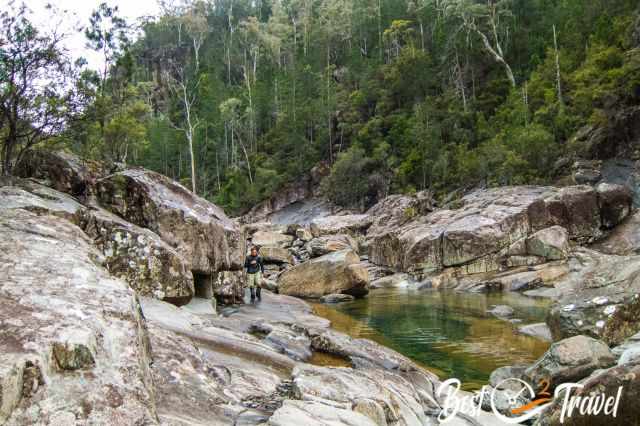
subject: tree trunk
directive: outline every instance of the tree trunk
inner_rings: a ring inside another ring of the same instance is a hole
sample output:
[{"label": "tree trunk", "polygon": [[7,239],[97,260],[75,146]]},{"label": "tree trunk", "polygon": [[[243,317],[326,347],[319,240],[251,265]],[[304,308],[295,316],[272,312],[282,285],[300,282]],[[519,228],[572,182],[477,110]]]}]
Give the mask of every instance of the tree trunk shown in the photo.
[{"label": "tree trunk", "polygon": [[[479,35],[482,41],[486,51],[494,58],[494,60],[502,65],[512,86],[512,87],[516,87],[516,82],[511,68],[508,63],[504,60],[503,56],[499,53],[492,47],[490,42],[486,35],[476,28],[474,27],[474,31]],[[498,50],[502,51],[500,47],[501,46],[497,45]]]},{"label": "tree trunk", "polygon": [[554,23],[553,28],[553,36],[554,40],[555,58],[556,72],[557,88],[557,92],[558,100],[561,105],[564,105],[562,93],[561,78],[559,58],[559,53],[557,41],[556,27]]}]

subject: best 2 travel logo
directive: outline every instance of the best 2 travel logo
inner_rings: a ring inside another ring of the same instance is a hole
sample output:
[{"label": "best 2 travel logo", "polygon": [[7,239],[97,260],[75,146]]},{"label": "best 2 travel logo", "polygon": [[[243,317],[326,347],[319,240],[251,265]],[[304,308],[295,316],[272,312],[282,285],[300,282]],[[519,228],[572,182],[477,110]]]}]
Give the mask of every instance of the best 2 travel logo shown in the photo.
[{"label": "best 2 travel logo", "polygon": [[[441,383],[437,392],[439,402],[433,401],[442,408],[438,418],[442,425],[454,419],[458,414],[474,417],[480,416],[483,404],[486,406],[487,399],[494,415],[505,423],[518,424],[537,416],[557,400],[561,401],[561,409],[560,424],[575,415],[586,416],[606,415],[616,418],[623,389],[622,385],[618,388],[616,393],[612,395],[601,393],[590,395],[575,395],[573,391],[581,389],[584,385],[577,383],[564,383],[556,387],[552,396],[550,391],[551,383],[547,380],[541,380],[537,387],[538,392],[527,382],[518,378],[508,378],[499,383],[495,389],[485,385],[481,390],[471,394],[461,391],[461,383],[459,379],[452,378]],[[510,408],[498,407],[499,393],[503,389],[520,389],[516,391],[510,391],[507,399]]]}]

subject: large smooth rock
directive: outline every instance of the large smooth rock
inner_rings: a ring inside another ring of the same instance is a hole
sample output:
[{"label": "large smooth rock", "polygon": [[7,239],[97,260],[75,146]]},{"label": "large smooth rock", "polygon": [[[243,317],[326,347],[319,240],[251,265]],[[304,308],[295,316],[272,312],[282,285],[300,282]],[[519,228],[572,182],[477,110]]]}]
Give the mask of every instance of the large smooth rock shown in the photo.
[{"label": "large smooth rock", "polygon": [[266,263],[273,263],[280,264],[285,263],[291,265],[295,263],[294,259],[288,249],[277,247],[260,247],[260,254],[263,258]]},{"label": "large smooth rock", "polygon": [[239,228],[219,207],[195,195],[179,184],[160,174],[142,169],[132,169],[113,174],[99,181],[97,187],[97,194],[103,206],[134,224],[151,230],[157,234],[189,262],[190,269],[199,273],[208,274],[221,270],[241,269],[244,253],[244,241]]},{"label": "large smooth rock", "polygon": [[480,190],[463,197],[460,208],[453,210],[439,210],[414,220],[400,227],[378,228],[368,234],[369,244],[369,260],[375,263],[408,272],[428,273],[447,267],[464,265],[470,273],[488,272],[499,270],[504,258],[510,256],[509,247],[518,241],[523,240],[538,231],[556,225],[564,226],[568,231],[571,238],[582,242],[600,236],[600,213],[597,194],[593,187],[577,186],[563,188],[526,186],[522,187],[508,187]]},{"label": "large smooth rock", "polygon": [[359,257],[353,251],[344,250],[319,257],[295,266],[281,274],[278,279],[278,289],[281,294],[303,297],[318,298],[327,294],[338,293],[350,294],[354,296],[361,296],[367,294],[369,281],[367,270],[359,262]]},{"label": "large smooth rock", "polygon": [[328,235],[314,238],[305,245],[305,248],[312,257],[318,257],[332,252],[350,249],[354,251],[358,251],[358,245],[354,238],[349,235],[341,234],[337,234],[335,235]]},{"label": "large smooth rock", "polygon": [[596,187],[598,195],[598,201],[601,214],[601,218],[602,224],[605,228],[609,229],[613,228],[625,219],[631,211],[633,200],[633,195],[630,189],[622,185],[612,184],[603,182]]},{"label": "large smooth rock", "polygon": [[370,225],[372,220],[370,216],[365,214],[352,214],[350,215],[338,215],[321,217],[313,220],[310,224],[310,230],[314,237],[335,234],[348,234],[353,236],[363,234]]},{"label": "large smooth rock", "polygon": [[151,361],[144,323],[136,296],[124,281],[111,277],[100,263],[102,256],[82,230],[66,220],[50,215],[40,216],[22,209],[1,209],[0,214],[0,384],[0,423],[9,426],[31,424],[61,424],[66,419],[73,424],[79,419],[86,424],[154,424],[156,417],[151,376],[149,365]]},{"label": "large smooth rock", "polygon": [[412,221],[415,217],[425,215],[431,212],[435,209],[435,202],[431,194],[427,191],[421,191],[414,196],[400,195],[391,195],[380,201],[369,209],[367,213],[373,220],[372,224],[367,233],[376,234],[385,229],[396,228],[401,226],[408,222]]},{"label": "large smooth rock", "polygon": [[84,195],[87,190],[91,190],[97,179],[105,175],[107,171],[101,163],[90,160],[84,160],[71,153],[63,151],[51,151],[43,149],[27,151],[21,160],[16,166],[14,172],[16,176],[27,178],[34,178],[59,191],[75,195]]},{"label": "large smooth rock", "polygon": [[252,244],[262,248],[263,247],[278,247],[282,248],[290,246],[293,240],[293,237],[280,232],[271,231],[267,230],[259,230],[253,234],[251,242]]},{"label": "large smooth rock", "polygon": [[189,268],[188,262],[156,234],[149,230],[136,226],[101,208],[86,209],[81,222],[81,227],[93,240],[95,245],[101,250],[105,257],[105,265],[111,274],[126,281],[137,293],[178,304],[187,304],[194,294],[194,287],[193,276]]},{"label": "large smooth rock", "polygon": [[548,351],[535,363],[525,371],[525,376],[529,379],[533,386],[539,386],[542,380],[548,380],[552,388],[566,382],[576,382],[598,369],[607,368],[615,364],[615,356],[604,342],[587,336],[579,335],[553,343]]}]

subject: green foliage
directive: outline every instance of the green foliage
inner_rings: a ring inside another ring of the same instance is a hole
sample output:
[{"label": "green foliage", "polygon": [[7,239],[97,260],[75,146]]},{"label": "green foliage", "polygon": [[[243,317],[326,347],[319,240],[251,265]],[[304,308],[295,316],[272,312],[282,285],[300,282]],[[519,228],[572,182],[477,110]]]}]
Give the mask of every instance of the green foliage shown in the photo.
[{"label": "green foliage", "polygon": [[[462,187],[551,182],[554,161],[579,149],[567,143],[584,124],[607,124],[613,105],[637,104],[640,84],[640,55],[629,40],[638,2],[627,0],[562,1],[518,0],[481,2],[473,0],[277,0],[266,2],[227,0],[218,2],[190,2],[142,25],[142,36],[132,45],[115,43],[127,26],[117,18],[117,11],[101,7],[91,19],[89,41],[96,49],[107,46],[108,75],[86,75],[79,85],[94,102],[86,109],[84,124],[73,124],[68,139],[87,155],[140,164],[188,183],[191,171],[188,141],[192,141],[199,193],[238,215],[286,185],[303,177],[320,161],[331,164],[331,172],[321,186],[333,203],[363,209],[389,192],[414,192],[428,188],[440,194]],[[188,110],[197,125],[189,137],[184,130]],[[187,97],[181,95],[179,82],[185,83]],[[555,26],[558,50],[554,44]]]}]

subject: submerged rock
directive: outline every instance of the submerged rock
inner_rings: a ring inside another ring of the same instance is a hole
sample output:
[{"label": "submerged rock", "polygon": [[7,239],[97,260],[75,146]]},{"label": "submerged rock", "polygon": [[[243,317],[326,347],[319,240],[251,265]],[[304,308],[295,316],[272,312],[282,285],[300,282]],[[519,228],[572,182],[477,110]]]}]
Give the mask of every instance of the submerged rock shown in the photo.
[{"label": "submerged rock", "polygon": [[508,318],[514,315],[514,310],[510,306],[504,305],[496,305],[498,306],[494,306],[491,310],[487,311],[488,312],[495,316],[499,318]]},{"label": "submerged rock", "polygon": [[359,262],[359,258],[353,251],[344,250],[325,255],[295,266],[281,274],[278,278],[278,288],[280,293],[294,296],[316,298],[329,294],[336,293],[349,294],[355,296],[362,296],[368,293],[368,272]]},{"label": "submerged rock", "polygon": [[526,335],[540,339],[540,340],[549,341],[549,342],[553,340],[550,330],[546,323],[535,323],[522,326],[518,328],[518,333]]},{"label": "submerged rock", "polygon": [[330,295],[323,296],[319,299],[323,303],[338,303],[352,301],[354,300],[354,296],[347,294],[328,294]]}]

